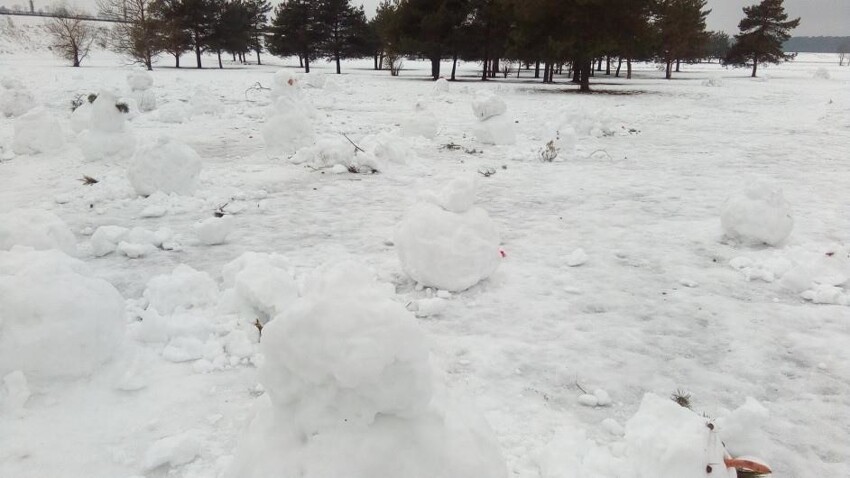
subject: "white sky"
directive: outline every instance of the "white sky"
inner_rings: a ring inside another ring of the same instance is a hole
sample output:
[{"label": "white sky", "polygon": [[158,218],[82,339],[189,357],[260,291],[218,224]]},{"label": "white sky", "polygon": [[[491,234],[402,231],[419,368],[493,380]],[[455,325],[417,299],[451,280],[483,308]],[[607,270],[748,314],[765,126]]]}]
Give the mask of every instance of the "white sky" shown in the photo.
[{"label": "white sky", "polygon": [[[850,36],[850,0],[785,0],[786,9],[792,17],[803,17],[800,27],[794,31],[794,36]],[[743,15],[742,7],[755,3],[759,0],[708,0],[708,4],[712,11],[708,18],[709,28],[713,30],[722,30],[732,33],[737,32],[737,25]],[[64,2],[94,12],[96,0],[67,0]],[[351,0],[356,5],[364,5],[368,16],[372,16],[379,0]],[[27,5],[27,0],[0,0],[0,6]],[[59,3],[59,0],[34,0],[36,7]],[[272,0],[273,4],[279,2]]]}]

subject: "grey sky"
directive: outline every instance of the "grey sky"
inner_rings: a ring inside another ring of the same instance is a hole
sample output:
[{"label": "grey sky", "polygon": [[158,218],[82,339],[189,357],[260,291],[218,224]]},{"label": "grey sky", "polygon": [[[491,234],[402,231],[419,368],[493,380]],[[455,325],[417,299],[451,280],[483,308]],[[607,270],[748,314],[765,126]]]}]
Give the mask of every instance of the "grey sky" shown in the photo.
[{"label": "grey sky", "polygon": [[[801,17],[801,25],[793,34],[797,36],[850,36],[850,0],[785,0],[786,10],[792,18]],[[742,7],[757,3],[759,0],[708,0],[708,4],[712,11],[708,18],[708,25],[711,30],[721,30],[736,34],[738,23],[743,16]],[[380,0],[351,0],[354,5],[362,4],[370,18]]]}]

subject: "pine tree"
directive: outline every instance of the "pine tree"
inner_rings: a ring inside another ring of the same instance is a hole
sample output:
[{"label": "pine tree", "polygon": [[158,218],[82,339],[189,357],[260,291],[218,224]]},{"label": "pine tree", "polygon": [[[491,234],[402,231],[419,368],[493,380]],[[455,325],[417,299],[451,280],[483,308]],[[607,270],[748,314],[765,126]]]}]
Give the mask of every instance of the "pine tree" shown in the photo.
[{"label": "pine tree", "polygon": [[327,36],[321,19],[320,0],[289,0],[277,6],[272,24],[272,34],[268,39],[268,46],[270,53],[280,56],[298,55],[304,63],[305,72],[310,73],[310,61],[318,58],[320,42]]},{"label": "pine tree", "polygon": [[154,0],[150,7],[153,15],[156,34],[156,44],[158,49],[171,55],[175,58],[175,67],[180,69],[180,58],[182,54],[191,49],[191,37],[188,31],[184,28],[181,20],[178,16],[180,5],[180,0]]},{"label": "pine tree", "polygon": [[368,33],[366,17],[362,7],[354,9],[349,0],[322,0],[319,7],[319,15],[318,20],[321,24],[321,29],[326,32],[326,36],[318,45],[319,54],[335,62],[337,74],[341,74],[341,59],[362,56],[364,52],[366,39],[365,37]]},{"label": "pine tree", "polygon": [[791,37],[790,32],[800,24],[800,18],[788,21],[788,16],[784,9],[783,0],[764,0],[759,4],[744,8],[745,17],[739,24],[740,33],[735,36],[735,43],[730,50],[727,56],[727,63],[738,65],[745,65],[752,60],[752,77],[756,77],[759,63],[777,63],[793,59],[794,55],[787,54],[782,50],[783,43]]},{"label": "pine tree", "polygon": [[706,18],[710,11],[705,9],[707,0],[657,0],[654,7],[656,19],[655,23],[659,36],[659,49],[658,56],[666,65],[665,78],[672,79],[672,67],[674,63],[684,59],[698,58],[708,40],[706,29]]},{"label": "pine tree", "polygon": [[407,0],[400,3],[398,9],[400,34],[400,48],[402,52],[427,58],[431,63],[431,75],[434,80],[439,79],[440,75],[441,61],[447,53],[451,53],[453,39],[458,28],[463,24],[468,12],[468,0]]},{"label": "pine tree", "polygon": [[257,60],[257,64],[261,66],[261,61],[260,54],[263,48],[263,31],[266,27],[268,22],[267,14],[271,11],[271,6],[267,0],[245,0],[245,5],[247,9],[248,13],[250,29],[249,42],[249,48],[256,52]]}]

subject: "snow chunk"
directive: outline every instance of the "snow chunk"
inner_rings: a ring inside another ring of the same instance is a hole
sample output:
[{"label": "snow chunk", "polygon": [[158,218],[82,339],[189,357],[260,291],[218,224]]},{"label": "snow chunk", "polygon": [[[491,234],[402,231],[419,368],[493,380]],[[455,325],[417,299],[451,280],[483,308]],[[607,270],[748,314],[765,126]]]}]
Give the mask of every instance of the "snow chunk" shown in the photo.
[{"label": "snow chunk", "polygon": [[169,102],[158,109],[157,118],[160,122],[171,124],[177,124],[186,122],[191,116],[186,105],[180,102]]},{"label": "snow chunk", "polygon": [[20,88],[0,89],[0,114],[6,117],[18,117],[23,115],[35,107],[35,101],[33,95],[25,88],[22,85]]},{"label": "snow chunk", "polygon": [[589,258],[586,252],[582,248],[578,248],[571,253],[567,258],[567,265],[571,267],[577,267],[582,265],[586,263]]},{"label": "snow chunk", "polygon": [[402,267],[409,276],[421,284],[455,292],[465,290],[490,276],[498,267],[501,259],[498,250],[500,241],[498,230],[485,210],[474,207],[463,213],[455,213],[429,203],[418,203],[408,210],[395,232],[395,242]]},{"label": "snow chunk", "polygon": [[315,141],[315,133],[312,122],[308,116],[296,110],[282,112],[277,112],[266,121],[262,131],[266,146],[273,152],[285,154],[291,154],[301,148],[312,145]]},{"label": "snow chunk", "polygon": [[17,118],[14,123],[14,134],[12,148],[15,154],[34,154],[52,152],[61,149],[64,143],[61,127],[57,119],[42,108],[36,108]]},{"label": "snow chunk", "polygon": [[151,74],[146,71],[139,70],[128,73],[127,78],[127,83],[132,91],[144,91],[150,89],[153,85],[154,80]]},{"label": "snow chunk", "polygon": [[140,149],[134,156],[127,172],[128,178],[137,194],[147,197],[157,191],[187,195],[191,195],[197,187],[202,166],[200,156],[189,146],[171,138],[165,137],[160,137],[157,142]]},{"label": "snow chunk", "polygon": [[98,228],[91,237],[90,241],[93,253],[97,258],[114,252],[117,246],[126,236],[130,229],[112,225],[98,227]]},{"label": "snow chunk", "polygon": [[224,266],[222,272],[224,287],[228,289],[227,293],[234,297],[232,308],[247,312],[253,316],[258,316],[262,322],[266,322],[277,315],[285,311],[298,297],[298,286],[293,277],[289,261],[281,255],[246,252],[238,258]]},{"label": "snow chunk", "polygon": [[429,110],[423,102],[419,101],[414,106],[414,112],[400,122],[403,136],[411,137],[420,136],[429,139],[433,139],[437,134],[439,125],[436,116]]},{"label": "snow chunk", "polygon": [[[726,469],[724,465],[724,449],[717,432],[708,427],[706,419],[668,399],[652,394],[646,394],[643,399],[639,410],[626,424],[625,438],[626,446],[626,455],[630,465],[634,468],[632,476],[636,478],[703,478],[710,476],[735,478],[735,469]],[[706,474],[707,465],[714,466],[711,475]]]},{"label": "snow chunk", "polygon": [[70,255],[75,255],[77,251],[75,236],[64,222],[57,216],[51,212],[39,209],[17,209],[7,213],[0,213],[0,250],[7,250],[16,245],[30,247],[38,250],[59,249]]},{"label": "snow chunk", "polygon": [[217,245],[225,243],[235,227],[235,220],[231,215],[226,215],[222,217],[213,217],[196,223],[193,227],[201,243],[208,245]]},{"label": "snow chunk", "polygon": [[513,122],[508,116],[496,116],[478,123],[474,129],[475,136],[481,143],[493,145],[511,145],[516,143],[516,136]]},{"label": "snow chunk", "polygon": [[477,190],[477,181],[475,177],[469,176],[454,179],[447,183],[440,191],[437,197],[437,204],[447,211],[458,213],[466,212],[472,208],[475,202]]},{"label": "snow chunk", "polygon": [[185,264],[179,264],[171,274],[155,276],[149,281],[143,295],[151,307],[161,314],[171,314],[176,311],[205,306],[215,303],[219,293],[217,284],[207,273],[198,271]]},{"label": "snow chunk", "polygon": [[205,87],[198,87],[189,101],[189,106],[193,115],[214,114],[220,113],[223,109],[221,99],[212,93]]},{"label": "snow chunk", "polygon": [[148,112],[152,111],[156,109],[157,103],[156,96],[150,91],[137,91],[133,93],[132,99],[137,103],[138,110],[142,112]]},{"label": "snow chunk", "polygon": [[762,404],[752,397],[747,397],[745,403],[727,415],[718,418],[716,424],[723,436],[723,440],[729,450],[734,456],[751,455],[764,455],[767,451],[768,439],[763,430],[769,419],[769,411]]},{"label": "snow chunk", "polygon": [[37,251],[26,248],[14,248],[10,251],[0,251],[0,341],[0,376],[19,369],[31,380],[41,381],[86,376],[112,357],[124,334],[124,299],[110,283],[90,275],[84,263],[58,251]]},{"label": "snow chunk", "polygon": [[478,90],[472,102],[472,109],[474,114],[481,122],[491,118],[504,114],[507,110],[507,106],[504,101],[489,90]]},{"label": "snow chunk", "polygon": [[743,191],[733,195],[724,204],[721,214],[721,220],[723,231],[727,237],[753,243],[763,243],[773,246],[780,244],[789,236],[793,228],[794,222],[789,204],[785,201],[782,191],[764,184],[754,184]]},{"label": "snow chunk", "polygon": [[106,159],[121,160],[131,157],[136,146],[136,140],[132,133],[125,130],[125,114],[118,110],[116,97],[108,91],[100,91],[91,106],[90,121],[87,129],[78,135],[78,141],[84,157],[88,161],[97,161]]},{"label": "snow chunk", "polygon": [[171,467],[177,467],[191,462],[200,454],[200,442],[192,432],[186,432],[181,434],[165,437],[158,440],[151,445],[146,452],[143,461],[143,467],[145,471],[151,471],[164,465],[168,465]]},{"label": "snow chunk", "polygon": [[823,67],[821,67],[814,71],[812,75],[814,79],[828,80],[831,79],[830,71]]}]

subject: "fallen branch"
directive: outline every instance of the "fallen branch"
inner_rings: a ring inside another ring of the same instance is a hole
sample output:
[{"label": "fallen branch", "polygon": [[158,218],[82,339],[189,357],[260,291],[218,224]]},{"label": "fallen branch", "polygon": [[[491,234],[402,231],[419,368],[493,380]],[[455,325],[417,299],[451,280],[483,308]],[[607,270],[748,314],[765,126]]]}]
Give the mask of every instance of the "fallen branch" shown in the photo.
[{"label": "fallen branch", "polygon": [[341,133],[355,148],[355,155],[357,151],[359,151],[365,154],[367,152],[361,148],[348,137],[345,133]]}]

